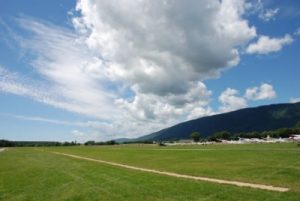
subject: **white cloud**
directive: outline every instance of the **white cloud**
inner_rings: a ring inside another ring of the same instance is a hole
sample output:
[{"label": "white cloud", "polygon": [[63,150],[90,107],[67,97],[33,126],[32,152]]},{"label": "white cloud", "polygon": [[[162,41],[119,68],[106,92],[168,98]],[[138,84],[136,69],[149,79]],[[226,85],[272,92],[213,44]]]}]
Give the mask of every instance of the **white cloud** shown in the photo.
[{"label": "white cloud", "polygon": [[238,90],[230,88],[228,88],[224,91],[223,91],[219,97],[219,101],[221,105],[219,109],[219,113],[237,110],[238,109],[244,108],[248,106],[248,101],[267,100],[276,98],[276,92],[271,84],[264,83],[257,87],[250,87],[245,90],[245,92],[244,96],[240,95]]},{"label": "white cloud", "polygon": [[46,122],[44,123],[57,124],[62,125],[79,127],[84,128],[99,129],[105,127],[105,126],[108,127],[109,123],[101,121],[70,121],[55,119],[48,118],[44,117],[36,116],[31,116],[17,115],[5,113],[0,113],[0,115],[5,116],[6,116],[22,120],[29,121]]},{"label": "white cloud", "polygon": [[294,33],[294,35],[299,36],[300,36],[300,26]]},{"label": "white cloud", "polygon": [[17,73],[13,73],[4,68],[0,66],[0,91],[17,95],[29,97],[37,101],[57,107],[64,104],[60,102],[59,102],[58,98],[54,91],[52,94],[50,89],[46,90],[47,89],[43,87],[41,83],[36,83],[30,80],[30,81],[19,74]]},{"label": "white cloud", "polygon": [[247,1],[247,7],[249,11],[248,13],[257,15],[260,19],[266,22],[268,22],[272,20],[275,20],[276,15],[278,15],[280,9],[278,8],[265,8],[266,6],[262,0],[254,0],[250,1]]},{"label": "white cloud", "polygon": [[[82,15],[72,20],[79,33],[85,33],[87,45],[108,61],[108,70],[112,79],[122,80],[126,85],[135,86],[135,92],[156,94],[160,96],[167,93],[176,94],[184,94],[188,89],[190,81],[197,81],[217,76],[221,68],[237,65],[239,61],[239,55],[237,47],[246,43],[256,35],[255,28],[249,26],[247,20],[241,18],[245,11],[244,1],[213,1],[209,0],[201,1],[192,0],[181,2],[183,1],[123,1],[116,3],[109,0],[98,1],[88,0],[81,0],[77,5],[77,9]],[[219,48],[214,48],[217,43]]]},{"label": "white cloud", "polygon": [[257,87],[253,87],[246,89],[245,96],[247,99],[252,100],[260,100],[271,99],[276,98],[276,94],[275,90],[274,90],[272,85],[265,83],[264,83],[260,85],[262,86]]},{"label": "white cloud", "polygon": [[268,54],[274,52],[280,51],[283,47],[284,46],[292,43],[293,42],[293,38],[288,34],[281,38],[271,38],[267,36],[260,36],[256,43],[253,43],[248,46],[246,50],[246,53],[251,54]]},{"label": "white cloud", "polygon": [[164,96],[160,96],[152,94],[147,94],[137,93],[133,100],[120,99],[115,102],[119,105],[119,107],[123,108],[130,113],[133,118],[145,121],[150,121],[155,122],[158,124],[162,124],[169,125],[178,121],[178,120],[183,118],[195,109],[199,108],[203,111],[202,115],[199,111],[197,115],[202,116],[208,113],[205,109],[209,103],[211,92],[212,91],[208,91],[206,87],[203,83],[199,82],[195,86],[191,87],[187,93],[183,95],[177,95],[171,94]]},{"label": "white cloud", "polygon": [[[29,33],[16,38],[21,48],[30,55],[34,78],[0,68],[0,90],[5,92],[28,97],[32,99],[55,107],[87,116],[97,120],[86,122],[71,122],[32,117],[31,120],[76,126],[90,129],[84,134],[102,140],[120,137],[130,137],[143,135],[188,119],[214,114],[209,105],[212,92],[204,85],[203,80],[219,77],[221,71],[238,64],[240,59],[239,52],[248,42],[256,36],[256,30],[254,26],[250,26],[244,16],[247,10],[247,2],[239,0],[220,0],[156,1],[147,0],[143,1],[130,0],[117,2],[109,0],[98,1],[92,0],[82,0],[77,3],[77,14],[73,18],[74,29],[64,28],[42,21],[25,17],[17,20],[20,26]],[[220,111],[228,111],[248,106],[244,97],[239,97],[237,91],[233,89],[228,89],[220,95],[220,101],[223,105]]]},{"label": "white cloud", "polygon": [[296,98],[292,97],[294,98],[290,98],[289,102],[291,103],[295,103],[300,102],[300,97]]},{"label": "white cloud", "polygon": [[194,107],[196,108],[192,109],[187,118],[187,120],[190,120],[206,116],[209,116],[215,114],[215,112],[209,107]]},{"label": "white cloud", "polygon": [[15,115],[9,114],[0,114],[3,115],[8,116],[22,120],[31,121],[35,121],[48,123],[55,124],[65,125],[72,126],[79,126],[84,125],[80,122],[74,122],[61,120],[45,118],[46,117],[32,116]]},{"label": "white cloud", "polygon": [[36,100],[59,108],[97,118],[102,119],[108,119],[106,115],[110,112],[113,117],[115,109],[111,103],[114,96],[113,92],[103,89],[104,85],[100,82],[106,82],[105,73],[101,70],[103,63],[101,59],[94,56],[83,43],[80,42],[80,37],[72,32],[72,30],[60,27],[33,19],[27,18],[18,19],[18,24],[32,34],[27,38],[22,38],[18,41],[23,49],[27,50],[33,59],[31,63],[35,73],[37,74],[41,81],[37,82],[31,79],[4,69],[1,73],[5,73],[7,78],[2,83],[2,90],[19,95],[30,97]]},{"label": "white cloud", "polygon": [[[208,105],[211,92],[209,92],[201,81],[210,78],[219,76],[220,70],[239,64],[239,55],[238,48],[244,45],[256,35],[255,27],[249,26],[248,21],[242,18],[246,8],[244,1],[169,1],[160,2],[152,1],[128,1],[118,2],[118,7],[113,1],[99,1],[81,0],[77,5],[80,16],[73,19],[74,25],[78,32],[83,35],[89,48],[103,57],[107,62],[107,71],[110,79],[120,81],[134,93],[133,97],[127,98],[121,97],[116,102],[119,108],[127,112],[127,119],[134,119],[130,122],[144,122],[151,128],[162,128],[180,121],[213,113]],[[143,129],[139,123],[137,127]],[[214,48],[217,43],[219,48]]]},{"label": "white cloud", "polygon": [[274,20],[276,15],[278,14],[279,10],[279,8],[274,8],[276,9],[268,9],[262,10],[259,14],[259,18],[265,21],[267,21]]},{"label": "white cloud", "polygon": [[72,130],[71,133],[71,139],[75,139],[78,142],[82,143],[86,142],[90,140],[100,141],[99,138],[100,134],[96,132],[85,132],[78,130]]},{"label": "white cloud", "polygon": [[[77,113],[83,114],[91,117],[95,117],[99,119],[107,119],[107,117],[102,113],[106,110],[94,105],[89,105],[84,102],[85,96],[81,96],[82,102],[79,95],[77,100],[73,98],[63,91],[64,89],[62,86],[60,87],[52,83],[39,82],[31,80],[31,79],[23,76],[18,73],[8,71],[8,70],[0,66],[0,92],[4,92],[27,97],[39,102],[58,108]],[[77,89],[73,89],[75,93]],[[109,104],[107,107],[111,107]],[[109,111],[114,111],[113,109]]]},{"label": "white cloud", "polygon": [[71,132],[73,136],[74,135],[76,137],[80,138],[86,135],[85,134],[85,133],[82,132],[77,130],[74,130]]},{"label": "white cloud", "polygon": [[239,92],[236,90],[231,88],[227,88],[224,92],[223,91],[219,97],[219,100],[222,105],[221,106],[219,109],[220,112],[226,112],[233,111],[239,109],[241,109],[247,107],[247,100],[243,97],[239,96]]}]

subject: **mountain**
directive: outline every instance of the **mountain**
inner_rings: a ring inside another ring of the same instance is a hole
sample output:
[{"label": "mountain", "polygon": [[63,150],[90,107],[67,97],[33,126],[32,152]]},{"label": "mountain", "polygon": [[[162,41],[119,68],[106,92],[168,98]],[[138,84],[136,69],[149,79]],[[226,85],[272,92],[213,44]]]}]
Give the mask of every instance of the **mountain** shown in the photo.
[{"label": "mountain", "polygon": [[157,140],[168,140],[177,138],[180,139],[189,139],[192,132],[197,131],[201,133],[205,137],[209,136],[216,132],[221,131],[227,131],[233,133],[242,132],[261,131],[274,130],[279,128],[294,127],[299,120],[300,122],[300,102],[297,103],[281,104],[268,105],[266,106],[261,106],[253,108],[248,108],[226,113],[209,116],[196,119],[184,122],[162,130],[134,139],[134,141]]},{"label": "mountain", "polygon": [[115,139],[113,139],[115,142],[119,143],[123,143],[132,141],[132,139],[130,138],[119,138]]}]

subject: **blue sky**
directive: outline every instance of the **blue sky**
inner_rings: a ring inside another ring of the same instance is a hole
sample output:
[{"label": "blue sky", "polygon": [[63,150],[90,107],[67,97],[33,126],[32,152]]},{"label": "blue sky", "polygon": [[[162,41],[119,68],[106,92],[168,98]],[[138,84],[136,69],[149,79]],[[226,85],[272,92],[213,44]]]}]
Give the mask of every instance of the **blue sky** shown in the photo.
[{"label": "blue sky", "polygon": [[300,101],[299,85],[300,63],[300,2],[291,0],[285,1],[260,0],[256,1],[231,0],[215,1],[208,0],[170,1],[161,2],[147,1],[102,1],[84,0],[79,1],[63,0],[44,1],[32,0],[25,1],[9,0],[2,0],[0,7],[0,138],[12,140],[46,140],[67,141],[105,140],[122,137],[137,137],[189,119],[260,105]]}]

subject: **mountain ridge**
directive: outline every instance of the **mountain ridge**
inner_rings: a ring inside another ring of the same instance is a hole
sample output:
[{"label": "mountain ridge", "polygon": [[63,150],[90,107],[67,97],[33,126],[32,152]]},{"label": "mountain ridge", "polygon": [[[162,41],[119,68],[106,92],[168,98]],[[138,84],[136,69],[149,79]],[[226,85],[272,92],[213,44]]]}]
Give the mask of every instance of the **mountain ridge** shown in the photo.
[{"label": "mountain ridge", "polygon": [[285,103],[266,105],[248,108],[241,109],[225,113],[202,117],[195,119],[183,122],[172,126],[128,141],[137,141],[160,140],[183,139],[189,139],[192,132],[196,131],[200,132],[202,136],[207,137],[211,135],[216,132],[222,131],[226,131],[234,133],[239,132],[244,132],[261,131],[272,130],[285,127],[293,127],[300,119],[300,102],[296,103]]}]

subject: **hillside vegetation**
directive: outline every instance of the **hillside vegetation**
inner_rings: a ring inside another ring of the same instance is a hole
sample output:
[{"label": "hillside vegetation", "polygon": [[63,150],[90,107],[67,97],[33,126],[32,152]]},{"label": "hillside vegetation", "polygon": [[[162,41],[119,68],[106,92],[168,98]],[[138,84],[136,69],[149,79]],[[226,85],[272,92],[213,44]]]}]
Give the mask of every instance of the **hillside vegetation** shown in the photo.
[{"label": "hillside vegetation", "polygon": [[208,137],[217,132],[226,131],[231,133],[250,132],[258,132],[275,130],[281,128],[287,128],[294,127],[300,120],[300,101],[299,103],[283,104],[279,104],[264,106],[253,108],[248,108],[226,113],[204,117],[189,121],[181,123],[171,127],[162,130],[136,139],[137,141],[150,140],[160,140],[183,139],[189,139],[192,132],[196,131],[201,133],[204,137]]}]

